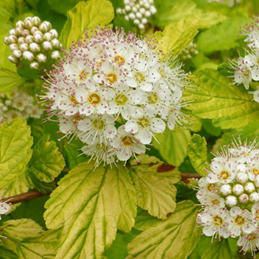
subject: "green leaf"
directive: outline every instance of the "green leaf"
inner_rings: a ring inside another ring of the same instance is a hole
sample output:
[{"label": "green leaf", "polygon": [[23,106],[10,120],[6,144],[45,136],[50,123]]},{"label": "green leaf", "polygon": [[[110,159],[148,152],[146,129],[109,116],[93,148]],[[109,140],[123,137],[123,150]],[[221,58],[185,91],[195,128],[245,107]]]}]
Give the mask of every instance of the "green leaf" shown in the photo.
[{"label": "green leaf", "polygon": [[23,84],[25,80],[16,73],[4,68],[1,68],[0,71],[0,94],[9,92],[16,87],[17,87]]},{"label": "green leaf", "polygon": [[198,37],[197,42],[197,46],[198,50],[200,50],[206,53],[208,53],[216,51],[228,50],[239,46],[239,43],[237,41],[239,38],[240,26],[242,26],[249,22],[249,19],[245,17],[241,17],[233,18],[231,17],[223,21],[219,24],[211,26],[209,29],[201,33]]},{"label": "green leaf", "polygon": [[219,127],[215,127],[212,122],[211,120],[207,119],[203,119],[202,122],[203,127],[207,133],[208,132],[210,135],[218,137],[221,135],[222,131]]},{"label": "green leaf", "polygon": [[205,170],[205,169],[209,169],[208,165],[206,164],[207,162],[207,145],[206,140],[205,138],[200,136],[201,135],[194,134],[192,137],[190,144],[189,142],[188,151],[188,155],[193,166],[198,173],[202,176],[206,176],[207,174]]},{"label": "green leaf", "polygon": [[21,118],[17,118],[9,123],[3,123],[0,128],[0,189],[6,187],[5,195],[8,197],[20,193],[26,189],[23,179],[26,167],[31,157],[32,153],[31,147],[33,141],[30,135],[30,127],[26,125],[26,120]]},{"label": "green leaf", "polygon": [[252,101],[253,96],[246,91],[243,86],[233,85],[231,81],[218,73],[217,71],[205,69],[207,70],[201,70],[195,73],[197,80],[198,87],[194,90],[189,90],[185,91],[186,96],[185,99],[191,101],[195,100],[196,101],[185,108],[192,110],[193,114],[201,118],[209,119],[213,119],[214,126],[226,129],[233,128],[238,128],[246,125],[254,120],[258,120],[259,114],[259,104]]},{"label": "green leaf", "polygon": [[46,204],[47,211],[45,213],[46,226],[51,229],[56,229],[63,227],[61,234],[61,246],[55,259],[68,259],[72,258],[79,259],[103,258],[103,254],[111,245],[115,238],[117,227],[125,231],[129,231],[134,224],[134,218],[136,215],[136,200],[135,191],[128,172],[126,168],[118,165],[118,167],[114,169],[98,167],[94,171],[94,163],[83,163],[72,169],[69,174],[62,178],[60,182],[60,186],[54,190]]},{"label": "green leaf", "polygon": [[155,136],[158,141],[153,141],[153,145],[160,153],[164,160],[165,159],[168,164],[171,164],[175,166],[179,166],[184,160],[184,159],[187,155],[187,149],[191,136],[189,130],[183,128],[179,128],[172,131],[167,130],[164,134],[156,134]]},{"label": "green leaf", "polygon": [[52,9],[59,13],[64,14],[62,15],[67,15],[67,11],[73,8],[76,4],[80,2],[82,0],[65,0],[67,1],[59,0],[48,0],[49,5],[50,3],[51,9]]},{"label": "green leaf", "polygon": [[[2,0],[0,3],[0,21],[6,22],[8,21],[15,16],[15,1],[13,0]],[[1,25],[2,27],[2,22]]]},{"label": "green leaf", "polygon": [[163,32],[156,32],[153,37],[157,40],[158,40],[158,49],[162,51],[165,55],[169,55],[172,50],[174,55],[178,55],[181,51],[182,50],[188,46],[190,42],[192,42],[194,37],[198,32],[198,20],[194,17],[189,17],[185,19],[175,22],[170,23],[170,25],[166,26]]},{"label": "green leaf", "polygon": [[165,172],[161,172],[160,168],[164,165],[160,160],[154,157],[149,157],[146,155],[142,155],[144,156],[139,156],[140,164],[133,164],[130,169],[131,174],[134,185],[136,189],[138,206],[146,210],[153,216],[163,219],[167,219],[167,214],[174,211],[176,206],[175,199],[176,193],[176,189],[174,184],[180,180],[180,175],[177,169],[172,170]]},{"label": "green leaf", "polygon": [[4,247],[0,245],[0,249],[1,259],[19,259],[16,254],[12,252],[13,251],[7,249]]},{"label": "green leaf", "polygon": [[226,258],[230,259],[235,258],[232,253],[227,239],[223,239],[219,242],[220,241],[214,241],[214,242],[209,244],[209,245],[201,257],[201,259],[226,259]]},{"label": "green leaf", "polygon": [[33,154],[29,164],[28,176],[32,186],[41,191],[44,192],[44,188],[42,188],[42,182],[49,183],[53,182],[55,178],[59,175],[62,169],[64,168],[65,164],[64,160],[56,145],[55,141],[49,141],[49,135],[45,135],[37,142],[33,149]]},{"label": "green leaf", "polygon": [[67,48],[72,45],[72,41],[78,41],[84,33],[87,28],[92,28],[98,25],[105,25],[109,23],[113,20],[114,16],[114,12],[113,7],[110,1],[106,0],[90,0],[86,2],[80,2],[72,9],[68,13],[68,19],[63,28],[60,36],[60,40],[64,47]]},{"label": "green leaf", "polygon": [[185,259],[192,251],[195,247],[199,241],[200,235],[200,229],[195,227],[196,217],[197,217],[198,209],[191,201],[184,201],[177,204],[176,210],[169,216],[167,220],[163,221],[155,227],[150,228],[144,231],[133,240],[128,246],[128,251],[130,255],[127,259],[154,259],[152,258],[161,259],[169,258],[180,259]]}]

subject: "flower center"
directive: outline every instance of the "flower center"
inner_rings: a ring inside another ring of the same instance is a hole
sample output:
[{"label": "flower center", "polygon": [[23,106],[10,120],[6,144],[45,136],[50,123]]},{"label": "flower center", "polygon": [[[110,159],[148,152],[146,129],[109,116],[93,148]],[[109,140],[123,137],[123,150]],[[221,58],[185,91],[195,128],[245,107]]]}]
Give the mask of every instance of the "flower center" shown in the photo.
[{"label": "flower center", "polygon": [[253,168],[252,172],[254,173],[252,174],[259,175],[259,170],[255,168]]},{"label": "flower center", "polygon": [[110,83],[113,83],[117,81],[117,75],[113,73],[110,73],[106,75],[107,78]]},{"label": "flower center", "polygon": [[95,93],[93,93],[89,95],[88,98],[88,102],[92,105],[96,105],[100,104],[101,100],[101,96],[100,98],[99,94]]},{"label": "flower center", "polygon": [[145,80],[145,76],[140,72],[137,72],[136,75],[136,81],[140,83],[144,81]]},{"label": "flower center", "polygon": [[157,93],[151,93],[148,97],[149,103],[152,104],[156,104],[158,100],[158,98]]},{"label": "flower center", "polygon": [[116,63],[120,66],[124,65],[125,61],[125,59],[121,56],[117,55],[117,57],[116,55],[114,59]]},{"label": "flower center", "polygon": [[130,136],[124,136],[124,138],[123,136],[121,140],[123,145],[126,146],[131,146],[135,143],[134,142]]},{"label": "flower center", "polygon": [[137,125],[139,125],[143,128],[145,128],[149,126],[150,124],[149,120],[147,118],[143,117],[144,118],[140,118],[137,123],[139,124]]},{"label": "flower center", "polygon": [[79,104],[74,95],[72,95],[71,97],[70,95],[70,100],[73,105],[78,105]]},{"label": "flower center", "polygon": [[217,215],[213,217],[213,224],[216,226],[221,226],[223,223],[223,221],[221,217]]},{"label": "flower center", "polygon": [[85,71],[81,71],[78,76],[80,81],[83,81],[87,79],[87,74],[89,74]]},{"label": "flower center", "polygon": [[219,179],[227,180],[229,177],[230,176],[228,171],[221,171],[219,174]]},{"label": "flower center", "polygon": [[128,100],[127,96],[124,95],[124,94],[120,94],[115,97],[115,101],[118,105],[122,105],[122,106],[126,104]]},{"label": "flower center", "polygon": [[236,220],[234,220],[236,225],[240,225],[238,226],[244,225],[245,221],[245,219],[243,217],[238,215],[235,219]]},{"label": "flower center", "polygon": [[216,206],[220,205],[220,201],[217,199],[213,199],[212,201],[211,199],[211,204]]},{"label": "flower center", "polygon": [[247,235],[247,239],[250,241],[253,241],[259,237],[255,234],[253,233],[251,233]]},{"label": "flower center", "polygon": [[166,74],[164,70],[162,69],[161,69],[158,71],[161,76],[162,77],[166,77]]},{"label": "flower center", "polygon": [[207,186],[207,190],[211,192],[215,191],[217,188],[214,184],[208,184]]},{"label": "flower center", "polygon": [[256,210],[255,213],[256,218],[259,219],[259,210]]},{"label": "flower center", "polygon": [[79,114],[76,114],[73,118],[73,124],[76,126],[78,122],[79,121],[83,119],[85,117]]},{"label": "flower center", "polygon": [[103,130],[105,127],[105,122],[101,119],[95,119],[93,122],[93,126],[98,130]]}]

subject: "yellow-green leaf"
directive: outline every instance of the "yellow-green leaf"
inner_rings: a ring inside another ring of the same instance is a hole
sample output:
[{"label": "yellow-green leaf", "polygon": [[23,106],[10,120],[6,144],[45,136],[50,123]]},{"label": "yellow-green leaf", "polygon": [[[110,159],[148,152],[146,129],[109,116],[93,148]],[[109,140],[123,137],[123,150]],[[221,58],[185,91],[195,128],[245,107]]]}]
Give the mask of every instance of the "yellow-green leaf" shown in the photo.
[{"label": "yellow-green leaf", "polygon": [[194,134],[188,147],[188,155],[193,166],[198,173],[202,176],[208,175],[207,174],[205,170],[205,169],[209,169],[207,164],[207,146],[206,139],[197,134]]},{"label": "yellow-green leaf", "polygon": [[160,153],[164,160],[165,159],[168,164],[171,164],[175,166],[179,166],[184,160],[184,159],[187,155],[187,149],[189,142],[191,138],[191,135],[189,130],[183,128],[179,128],[172,131],[167,130],[164,134],[156,134],[155,138],[159,141],[153,141],[154,146]]},{"label": "yellow-green leaf", "polygon": [[144,231],[135,238],[128,246],[128,251],[130,255],[127,259],[167,259],[171,258],[176,259],[186,259],[195,247],[199,241],[201,233],[200,234],[200,229],[195,227],[196,220],[198,209],[191,201],[184,201],[177,204],[176,210],[169,216],[167,220],[163,221],[159,224]]},{"label": "yellow-green leaf", "polygon": [[246,125],[254,120],[258,120],[259,116],[259,103],[252,101],[253,96],[246,91],[243,86],[233,85],[231,81],[214,70],[205,69],[207,70],[201,70],[195,73],[197,79],[196,84],[199,86],[194,90],[187,90],[185,93],[185,99],[193,102],[185,108],[192,110],[193,114],[201,118],[209,119],[213,119],[214,126],[226,129],[233,128],[238,128]]},{"label": "yellow-green leaf", "polygon": [[134,185],[136,189],[138,206],[146,210],[153,216],[163,219],[167,219],[167,214],[175,210],[176,202],[175,204],[176,189],[174,185],[176,183],[180,180],[180,175],[177,169],[166,171],[168,172],[162,172],[158,169],[164,164],[160,160],[154,157],[149,157],[146,155],[142,155],[144,156],[139,156],[140,164],[133,165],[130,169]]},{"label": "yellow-green leaf", "polygon": [[111,2],[107,0],[90,0],[86,2],[82,1],[78,3],[75,7],[70,10],[67,15],[68,19],[63,28],[61,32],[60,39],[61,43],[67,48],[72,45],[72,41],[78,41],[84,33],[87,28],[92,28],[98,25],[104,25],[108,24],[113,20],[114,16],[114,10]]},{"label": "yellow-green leaf", "polygon": [[104,258],[104,252],[110,247],[116,236],[117,227],[128,232],[134,224],[134,218],[136,215],[136,198],[135,191],[128,172],[125,167],[118,165],[115,169],[99,167],[94,170],[94,164],[83,163],[73,169],[59,182],[60,186],[54,190],[46,204],[47,211],[45,213],[46,226],[51,229],[56,229],[63,227],[61,234],[61,244],[56,259],[94,259]]}]

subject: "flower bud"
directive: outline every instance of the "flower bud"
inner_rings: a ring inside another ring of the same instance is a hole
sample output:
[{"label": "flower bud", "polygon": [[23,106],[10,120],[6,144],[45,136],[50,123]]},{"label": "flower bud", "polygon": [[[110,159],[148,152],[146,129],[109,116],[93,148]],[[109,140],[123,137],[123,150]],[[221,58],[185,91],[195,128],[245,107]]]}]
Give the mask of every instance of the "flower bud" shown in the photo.
[{"label": "flower bud", "polygon": [[133,24],[139,24],[141,22],[137,19],[136,18],[133,22],[135,23]]},{"label": "flower bud", "polygon": [[250,201],[253,202],[258,202],[259,200],[259,194],[256,192],[254,192],[250,194]]},{"label": "flower bud", "polygon": [[141,19],[142,18],[142,14],[139,12],[137,12],[136,15],[137,18]]},{"label": "flower bud", "polygon": [[135,15],[134,13],[130,13],[129,16],[130,19],[134,20],[136,16]]},{"label": "flower bud", "polygon": [[253,183],[251,182],[247,182],[245,185],[244,190],[245,188],[245,191],[249,192],[247,193],[252,193],[255,189],[255,187]]},{"label": "flower bud", "polygon": [[145,12],[145,8],[141,7],[143,8],[140,8],[139,12],[142,14],[146,13]]},{"label": "flower bud", "polygon": [[26,43],[24,43],[19,46],[19,47],[21,51],[27,51],[29,49],[29,45]]},{"label": "flower bud", "polygon": [[157,11],[155,7],[153,6],[150,7],[150,12],[153,14],[155,14]]},{"label": "flower bud", "polygon": [[58,39],[54,39],[51,41],[51,45],[52,43],[53,48],[58,49],[60,48],[60,43]]},{"label": "flower bud", "polygon": [[34,17],[33,16],[31,20],[33,25],[35,26],[39,26],[41,23],[41,21],[39,17],[35,16]]},{"label": "flower bud", "polygon": [[8,36],[4,38],[4,43],[8,45],[10,44],[9,37],[10,36]]},{"label": "flower bud", "polygon": [[10,31],[9,29],[9,34],[12,35],[16,36],[16,32],[15,29],[11,29]]},{"label": "flower bud", "polygon": [[32,35],[28,35],[25,39],[26,43],[32,43],[34,41],[34,37]]},{"label": "flower bud", "polygon": [[40,53],[42,54],[37,55],[36,58],[39,63],[43,63],[46,62],[47,58],[44,54]]},{"label": "flower bud", "polygon": [[145,14],[146,17],[150,17],[151,16],[151,12],[150,11],[146,11]]},{"label": "flower bud", "polygon": [[244,193],[239,196],[239,201],[242,203],[247,203],[249,200],[249,198],[247,194]]},{"label": "flower bud", "polygon": [[17,49],[13,51],[13,55],[18,58],[21,58],[22,57],[22,53],[21,50]]},{"label": "flower bud", "polygon": [[34,57],[33,53],[32,53],[29,51],[24,51],[23,53],[23,57],[24,59],[29,61],[33,61]]},{"label": "flower bud", "polygon": [[141,22],[144,24],[147,24],[148,20],[146,18],[142,18]]},{"label": "flower bud", "polygon": [[37,32],[33,34],[34,40],[35,42],[40,43],[44,40],[43,35],[42,33],[38,31],[39,32]]},{"label": "flower bud", "polygon": [[26,19],[28,18],[32,18],[31,17],[27,17],[24,22],[25,27],[28,29],[31,29],[29,28],[33,27],[33,25],[30,19]]},{"label": "flower bud", "polygon": [[233,186],[233,193],[237,195],[239,195],[243,193],[244,191],[244,189],[243,185],[239,184],[237,184]]},{"label": "flower bud", "polygon": [[25,37],[29,35],[30,35],[30,31],[26,29],[24,29],[21,34]]},{"label": "flower bud", "polygon": [[48,32],[52,34],[53,38],[58,38],[58,34],[56,30],[54,29],[52,29]]},{"label": "flower bud", "polygon": [[243,184],[247,182],[248,181],[248,177],[247,173],[243,172],[239,172],[237,175],[237,177],[236,177],[238,182],[240,183],[244,183]]},{"label": "flower bud", "polygon": [[9,42],[12,43],[17,43],[17,37],[13,35],[10,35],[9,38]]},{"label": "flower bud", "polygon": [[44,32],[44,33],[50,30],[52,26],[51,25],[49,22],[45,21],[39,25],[39,27],[40,31]]},{"label": "flower bud", "polygon": [[125,5],[125,9],[128,13],[131,9],[131,7],[129,5]]},{"label": "flower bud", "polygon": [[48,41],[44,41],[42,44],[43,49],[47,51],[50,50],[52,50],[52,46],[50,42]]},{"label": "flower bud", "polygon": [[9,61],[15,64],[17,64],[19,61],[19,59],[12,55],[9,55],[8,58]]},{"label": "flower bud", "polygon": [[38,32],[38,28],[35,26],[33,26],[30,30],[31,34],[34,34],[37,30]]},{"label": "flower bud", "polygon": [[16,23],[16,27],[23,29],[24,25],[24,22],[20,21],[19,21],[17,22]]},{"label": "flower bud", "polygon": [[55,51],[51,52],[51,58],[53,59],[57,59],[61,56],[60,55],[59,51]]},{"label": "flower bud", "polygon": [[16,28],[15,29],[15,33],[16,31],[15,35],[18,36],[22,35],[22,28],[18,28],[20,27]]},{"label": "flower bud", "polygon": [[229,184],[225,184],[221,186],[220,191],[224,196],[226,196],[230,194],[231,194],[232,190],[231,191],[231,186]]},{"label": "flower bud", "polygon": [[40,69],[39,68],[39,63],[37,62],[33,62],[30,64],[30,68],[36,70]]},{"label": "flower bud", "polygon": [[14,44],[10,44],[9,47],[10,50],[13,51],[19,48],[17,44],[13,43]]},{"label": "flower bud", "polygon": [[144,24],[141,24],[141,23],[137,26],[141,29],[144,29],[145,28]]},{"label": "flower bud", "polygon": [[235,196],[229,195],[228,197],[227,195],[225,202],[227,206],[232,207],[237,205],[237,198]]},{"label": "flower bud", "polygon": [[18,41],[19,44],[26,43],[26,39],[24,37],[20,37],[19,36]]},{"label": "flower bud", "polygon": [[32,52],[39,52],[40,51],[40,47],[37,43],[33,42],[34,43],[31,43],[29,47]]},{"label": "flower bud", "polygon": [[43,38],[44,36],[44,40],[49,41],[51,41],[53,37],[51,33],[47,32],[45,34],[44,32]]}]

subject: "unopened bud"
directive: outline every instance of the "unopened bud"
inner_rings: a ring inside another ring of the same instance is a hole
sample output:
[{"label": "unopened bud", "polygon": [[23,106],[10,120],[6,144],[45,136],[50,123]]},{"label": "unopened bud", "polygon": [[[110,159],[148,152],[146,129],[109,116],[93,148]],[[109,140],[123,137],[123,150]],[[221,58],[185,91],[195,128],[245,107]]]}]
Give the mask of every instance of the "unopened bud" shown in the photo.
[{"label": "unopened bud", "polygon": [[21,32],[22,36],[26,37],[26,36],[30,35],[30,31],[26,29],[25,29]]},{"label": "unopened bud", "polygon": [[133,22],[135,23],[133,24],[139,24],[141,22],[137,19],[136,18]]},{"label": "unopened bud", "polygon": [[[27,21],[25,18],[24,24],[27,29],[31,29],[29,28],[33,27],[33,25],[31,21],[32,20],[27,19]],[[28,17],[26,18],[30,18],[32,17]]]},{"label": "unopened bud", "polygon": [[19,59],[12,55],[9,55],[8,58],[9,61],[15,64],[17,64],[19,61]]},{"label": "unopened bud", "polygon": [[34,41],[34,37],[32,35],[28,35],[25,39],[26,43],[32,43]]},{"label": "unopened bud", "polygon": [[150,7],[150,12],[153,14],[155,14],[157,11],[155,7],[153,6]]},{"label": "unopened bud", "polygon": [[4,43],[8,45],[10,44],[9,37],[10,36],[8,36],[4,38]]},{"label": "unopened bud", "polygon": [[51,41],[53,38],[52,34],[48,32],[44,33],[44,40],[49,41]]},{"label": "unopened bud", "polygon": [[51,45],[52,43],[53,48],[58,49],[60,48],[60,43],[58,39],[54,39],[51,41]]},{"label": "unopened bud", "polygon": [[49,24],[45,21],[42,23],[41,23],[39,27],[40,31],[42,31],[44,33],[50,30],[52,28],[49,28]]},{"label": "unopened bud", "polygon": [[19,36],[18,41],[19,44],[26,43],[26,39],[24,37],[20,37]]},{"label": "unopened bud", "polygon": [[249,200],[249,198],[247,194],[244,193],[239,196],[239,201],[242,203],[247,203]]},{"label": "unopened bud", "polygon": [[248,193],[252,193],[255,189],[255,187],[253,183],[251,182],[247,182],[245,185],[244,189],[245,187],[245,189]]},{"label": "unopened bud", "polygon": [[145,14],[146,17],[150,17],[151,16],[151,12],[150,11],[146,11]]},{"label": "unopened bud", "polygon": [[142,18],[141,22],[144,24],[147,24],[148,20],[146,18]]},{"label": "unopened bud", "polygon": [[56,30],[54,29],[52,29],[48,32],[52,34],[53,38],[58,38],[58,34]]},{"label": "unopened bud", "polygon": [[38,28],[35,26],[33,26],[30,30],[31,34],[34,34],[37,30],[38,32]]},{"label": "unopened bud", "polygon": [[19,47],[21,51],[27,51],[29,49],[29,45],[26,43],[24,43],[19,46]]},{"label": "unopened bud", "polygon": [[238,173],[236,178],[239,183],[246,183],[248,181],[248,177],[247,173],[243,172],[240,172]]},{"label": "unopened bud", "polygon": [[256,192],[254,192],[250,194],[250,201],[254,202],[258,202],[259,200],[259,194]]},{"label": "unopened bud", "polygon": [[13,55],[18,58],[21,58],[22,57],[22,53],[21,50],[17,49],[13,51]]},{"label": "unopened bud", "polygon": [[39,32],[34,33],[33,38],[34,36],[34,41],[38,43],[40,43],[44,40],[43,35],[42,33],[38,31]]},{"label": "unopened bud", "polygon": [[229,195],[228,197],[227,195],[225,202],[227,206],[232,207],[237,205],[237,198],[235,196]]},{"label": "unopened bud", "polygon": [[11,29],[10,31],[9,29],[9,34],[12,35],[14,35],[15,37],[16,33],[15,29]]},{"label": "unopened bud", "polygon": [[17,43],[17,37],[13,35],[10,35],[9,38],[9,42],[12,43]]},{"label": "unopened bud", "polygon": [[20,21],[16,22],[16,27],[21,28],[23,29],[24,25],[24,22]]},{"label": "unopened bud", "polygon": [[50,50],[52,50],[52,46],[50,42],[48,41],[44,41],[42,44],[43,49],[47,51]]},{"label": "unopened bud", "polygon": [[144,24],[141,24],[141,23],[137,26],[141,29],[144,29],[145,28]]},{"label": "unopened bud", "polygon": [[239,184],[237,184],[233,186],[233,193],[237,195],[239,195],[243,193],[244,191],[244,189],[243,185]]},{"label": "unopened bud", "polygon": [[18,49],[18,45],[14,43],[9,45],[9,49],[13,52],[14,50]]},{"label": "unopened bud", "polygon": [[53,51],[51,54],[51,58],[53,59],[57,59],[61,56],[60,55],[59,51]]},{"label": "unopened bud", "polygon": [[24,59],[29,61],[33,61],[34,57],[33,53],[32,53],[29,51],[24,51],[23,53],[23,57]]},{"label": "unopened bud", "polygon": [[37,43],[33,42],[34,43],[31,43],[29,47],[32,52],[39,52],[40,51],[40,47]]},{"label": "unopened bud", "polygon": [[31,20],[33,25],[35,26],[39,26],[41,23],[41,21],[39,17],[35,16],[34,17],[33,16]]},{"label": "unopened bud", "polygon": [[46,62],[47,58],[44,54],[40,53],[42,54],[37,55],[37,57],[36,58],[39,63],[43,63]]},{"label": "unopened bud", "polygon": [[30,64],[30,68],[36,70],[40,69],[39,68],[39,63],[37,62],[33,62]]},{"label": "unopened bud", "polygon": [[221,186],[220,191],[224,196],[226,196],[230,194],[231,194],[232,190],[231,191],[231,186],[229,184],[225,184]]},{"label": "unopened bud", "polygon": [[16,36],[18,36],[22,35],[22,33],[23,29],[18,27],[19,28],[15,28]]}]

